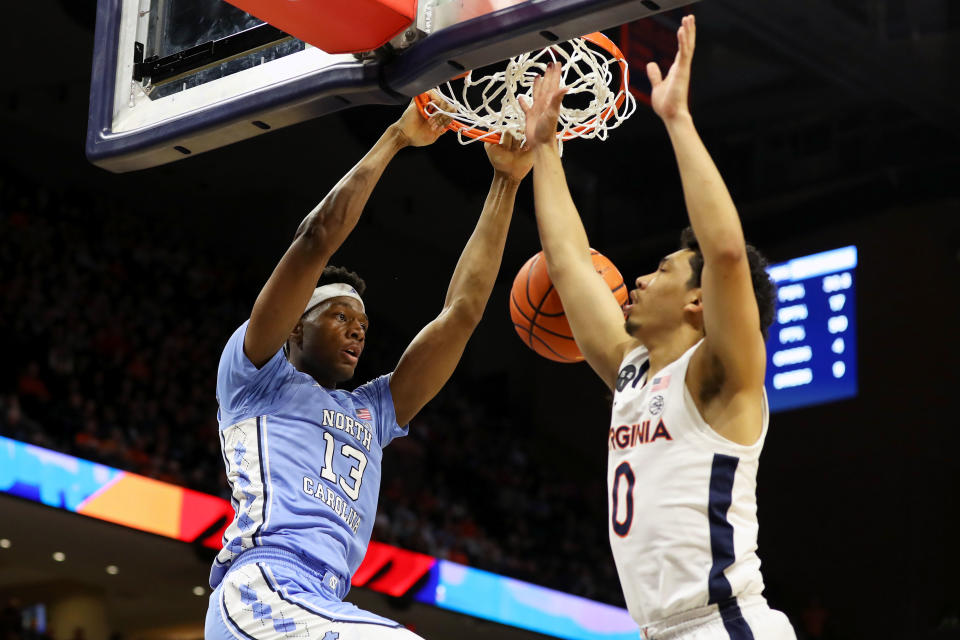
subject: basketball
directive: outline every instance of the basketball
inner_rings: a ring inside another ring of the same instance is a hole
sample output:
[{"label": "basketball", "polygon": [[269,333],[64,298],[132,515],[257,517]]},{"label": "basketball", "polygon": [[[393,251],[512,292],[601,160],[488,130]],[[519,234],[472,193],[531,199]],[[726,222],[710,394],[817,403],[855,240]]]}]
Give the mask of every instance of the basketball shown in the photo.
[{"label": "basketball", "polygon": [[[559,362],[581,362],[584,358],[575,341],[563,310],[560,299],[549,278],[545,259],[542,251],[529,259],[518,272],[512,287],[510,299],[510,312],[515,329],[523,342],[541,356]],[[628,291],[621,274],[612,262],[597,251],[590,249],[591,257],[597,273],[602,277],[621,306],[627,302]]]}]

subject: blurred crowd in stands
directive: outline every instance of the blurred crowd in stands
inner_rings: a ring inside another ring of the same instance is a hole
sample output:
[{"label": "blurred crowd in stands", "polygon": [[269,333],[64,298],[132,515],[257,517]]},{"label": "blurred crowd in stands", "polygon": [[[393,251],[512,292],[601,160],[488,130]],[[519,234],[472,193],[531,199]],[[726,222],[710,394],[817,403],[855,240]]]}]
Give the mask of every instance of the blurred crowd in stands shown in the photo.
[{"label": "blurred crowd in stands", "polygon": [[[197,238],[185,237],[156,217],[134,215],[111,202],[81,194],[52,193],[0,173],[0,348],[6,361],[0,371],[0,434],[208,493],[228,497],[217,434],[215,386],[217,362],[226,339],[246,317],[261,283],[241,264],[216,255]],[[409,437],[395,440],[385,455],[382,491],[374,539],[602,601],[624,604],[607,542],[605,478],[573,478],[553,470],[548,475],[528,458],[527,429],[517,429],[508,415],[492,415],[483,404],[450,386],[413,421]],[[378,349],[366,349],[363,370],[373,375],[389,370],[394,363],[376,361]]]}]

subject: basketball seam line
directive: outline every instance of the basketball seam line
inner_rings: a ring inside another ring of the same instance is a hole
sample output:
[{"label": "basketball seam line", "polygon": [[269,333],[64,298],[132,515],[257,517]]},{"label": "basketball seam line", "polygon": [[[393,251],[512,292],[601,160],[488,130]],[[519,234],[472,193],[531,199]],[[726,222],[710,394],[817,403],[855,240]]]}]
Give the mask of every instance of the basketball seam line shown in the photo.
[{"label": "basketball seam line", "polygon": [[572,340],[576,344],[575,339],[571,337],[556,333],[540,325],[533,323],[520,307],[514,295],[511,292],[511,299],[513,306],[524,319],[530,322],[530,327],[525,327],[513,321],[514,329],[521,329],[528,332],[530,339],[529,348],[539,355],[544,356],[532,345],[532,339],[534,338],[547,349],[563,362],[575,363],[581,361],[561,354],[555,350],[541,337],[533,333],[532,329],[535,327],[555,336],[563,339]]},{"label": "basketball seam line", "polygon": [[528,329],[528,346],[533,350],[533,345],[532,341],[533,337],[533,326],[535,323],[535,319],[538,314],[539,309],[534,304],[530,296],[530,285],[531,273],[539,260],[540,254],[537,254],[534,258],[533,262],[527,270],[526,284],[525,291],[529,307],[533,310],[533,314],[532,318],[529,318],[530,326]]},{"label": "basketball seam line", "polygon": [[526,320],[530,321],[530,328],[525,327],[516,323],[514,325],[532,333],[532,328],[535,327],[540,329],[545,332],[557,337],[575,342],[575,337],[569,336],[555,332],[541,325],[537,324],[534,320],[527,316],[519,306],[515,298],[511,294],[514,304],[514,306],[519,314]]},{"label": "basketball seam line", "polygon": [[[557,357],[562,359],[562,362],[566,362],[573,363],[579,362],[579,360],[573,359],[561,354],[556,351],[545,341],[540,337],[534,334],[531,334],[536,340]],[[531,346],[535,353],[542,356],[542,354],[540,354]],[[514,323],[515,328],[521,326]]]}]

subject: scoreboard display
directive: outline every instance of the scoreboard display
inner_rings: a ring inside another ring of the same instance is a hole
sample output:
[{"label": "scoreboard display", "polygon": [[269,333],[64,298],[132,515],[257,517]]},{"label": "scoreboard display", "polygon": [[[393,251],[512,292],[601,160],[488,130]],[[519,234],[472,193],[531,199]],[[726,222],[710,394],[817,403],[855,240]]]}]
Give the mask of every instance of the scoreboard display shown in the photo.
[{"label": "scoreboard display", "polygon": [[767,271],[777,286],[777,309],[767,342],[767,367],[765,384],[772,412],[823,403],[856,396],[858,391],[857,378],[855,293],[855,269],[857,265],[857,247],[849,246],[842,248],[797,258],[784,263],[769,266]]}]

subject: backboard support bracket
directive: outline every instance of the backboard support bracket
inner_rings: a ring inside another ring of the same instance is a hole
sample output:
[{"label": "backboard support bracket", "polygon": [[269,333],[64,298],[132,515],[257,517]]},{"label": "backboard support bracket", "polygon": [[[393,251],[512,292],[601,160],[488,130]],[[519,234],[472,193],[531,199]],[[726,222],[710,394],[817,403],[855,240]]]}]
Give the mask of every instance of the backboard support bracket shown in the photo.
[{"label": "backboard support bracket", "polygon": [[[133,79],[140,81],[145,78],[149,78],[154,86],[226,61],[236,56],[248,54],[291,38],[287,33],[265,23],[220,39],[207,42],[163,57],[153,56],[134,64]],[[141,57],[143,52],[143,44],[138,43]]]}]

